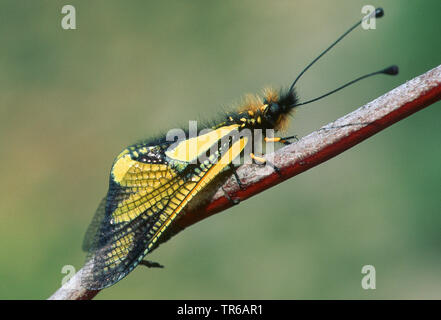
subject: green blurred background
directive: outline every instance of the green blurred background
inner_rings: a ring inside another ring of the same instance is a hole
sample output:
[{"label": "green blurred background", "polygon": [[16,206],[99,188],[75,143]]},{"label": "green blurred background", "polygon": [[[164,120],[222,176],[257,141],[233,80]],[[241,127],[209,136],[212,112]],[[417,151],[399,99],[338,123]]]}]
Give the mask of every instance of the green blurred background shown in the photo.
[{"label": "green blurred background", "polygon": [[[80,248],[84,233],[102,196],[106,193],[110,166],[115,156],[127,145],[190,120],[209,118],[247,93],[259,92],[264,85],[287,86],[306,64],[361,16],[361,7],[366,4],[384,6],[385,14],[373,31],[357,30],[309,71],[298,85],[298,92],[303,99],[314,97],[361,74],[396,63],[402,70],[398,77],[380,76],[366,80],[326,99],[298,110],[289,132],[302,136],[339,117],[441,63],[441,1],[418,1],[211,1],[32,1],[2,0],[0,6],[0,161],[1,166],[0,203],[0,299],[43,299],[51,295],[60,285],[63,265],[83,266],[84,254]],[[440,204],[441,158],[440,102],[397,124],[335,158],[237,206],[191,227],[160,247],[149,258],[165,265],[165,270],[138,268],[122,281],[99,294],[97,299],[214,299],[441,298],[441,208]],[[63,4],[73,4],[77,12],[77,30],[63,30],[60,25]],[[361,289],[361,267],[368,264],[375,265],[377,273],[377,290]]]}]

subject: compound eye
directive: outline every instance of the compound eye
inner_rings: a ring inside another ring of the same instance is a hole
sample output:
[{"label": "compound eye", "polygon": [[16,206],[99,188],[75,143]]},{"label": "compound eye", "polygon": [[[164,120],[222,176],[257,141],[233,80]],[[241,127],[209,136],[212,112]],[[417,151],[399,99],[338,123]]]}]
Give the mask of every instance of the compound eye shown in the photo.
[{"label": "compound eye", "polygon": [[272,103],[269,107],[268,111],[269,115],[273,116],[277,115],[281,112],[281,108],[280,108],[279,104],[276,103]]}]

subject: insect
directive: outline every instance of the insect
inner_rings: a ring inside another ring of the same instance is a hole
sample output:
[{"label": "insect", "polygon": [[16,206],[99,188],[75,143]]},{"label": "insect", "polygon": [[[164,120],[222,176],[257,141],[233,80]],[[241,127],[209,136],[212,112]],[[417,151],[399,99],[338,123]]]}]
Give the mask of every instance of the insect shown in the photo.
[{"label": "insect", "polygon": [[[375,12],[361,20],[341,36],[308,65],[299,75],[287,90],[276,91],[269,89],[265,90],[262,97],[256,96],[249,98],[239,110],[227,113],[221,121],[210,126],[212,130],[198,136],[171,141],[165,136],[135,144],[123,150],[116,158],[111,168],[108,193],[101,202],[89,227],[83,243],[83,249],[88,251],[83,281],[83,285],[90,289],[100,289],[113,285],[124,277],[140,264],[150,267],[163,267],[157,263],[143,260],[145,256],[166,239],[175,222],[191,199],[210,184],[220,173],[230,169],[235,174],[233,160],[242,155],[253,139],[239,134],[245,130],[272,129],[277,132],[286,126],[289,115],[299,106],[314,102],[351,84],[367,77],[378,74],[398,74],[398,68],[394,66],[362,76],[336,89],[314,99],[300,103],[295,90],[295,85],[302,75],[319,59],[365,19],[383,16],[383,10],[379,7]],[[271,137],[263,134],[264,142],[279,142],[287,144],[293,137]],[[257,163],[264,164],[266,160],[250,152],[249,156]],[[204,161],[199,160],[205,155]]]}]

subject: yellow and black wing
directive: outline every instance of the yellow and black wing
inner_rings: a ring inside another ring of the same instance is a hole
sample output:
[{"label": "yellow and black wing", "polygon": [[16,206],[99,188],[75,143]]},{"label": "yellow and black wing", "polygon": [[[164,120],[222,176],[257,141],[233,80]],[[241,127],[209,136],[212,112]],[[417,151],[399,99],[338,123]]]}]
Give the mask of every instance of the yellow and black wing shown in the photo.
[{"label": "yellow and black wing", "polygon": [[[83,280],[83,285],[90,289],[99,289],[110,286],[123,278],[139,264],[147,253],[154,249],[158,245],[165,230],[170,226],[190,200],[232,161],[243,149],[247,142],[247,138],[239,138],[235,143],[236,147],[224,145],[224,149],[228,148],[231,152],[221,153],[222,145],[205,163],[191,163],[188,154],[183,158],[179,146],[170,152],[166,149],[171,145],[166,143],[152,146],[143,146],[129,147],[118,156],[112,167],[108,193],[101,203],[87,232],[82,248],[89,251],[85,267],[86,271]],[[204,147],[197,149],[196,153],[200,153],[211,144],[219,142],[214,139],[210,143],[205,142]],[[183,142],[180,146],[188,149],[190,139]]]}]

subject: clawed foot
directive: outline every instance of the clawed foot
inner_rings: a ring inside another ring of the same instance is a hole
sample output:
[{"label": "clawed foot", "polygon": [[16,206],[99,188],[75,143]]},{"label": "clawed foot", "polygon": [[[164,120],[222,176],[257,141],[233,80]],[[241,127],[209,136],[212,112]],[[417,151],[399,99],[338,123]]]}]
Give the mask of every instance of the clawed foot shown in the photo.
[{"label": "clawed foot", "polygon": [[227,193],[223,187],[222,186],[222,190],[223,190],[226,197],[230,202],[232,205],[236,205],[240,203],[240,199],[235,199],[231,198],[231,196]]}]

